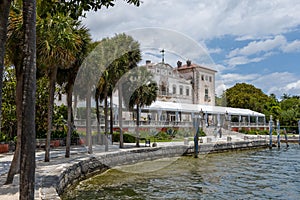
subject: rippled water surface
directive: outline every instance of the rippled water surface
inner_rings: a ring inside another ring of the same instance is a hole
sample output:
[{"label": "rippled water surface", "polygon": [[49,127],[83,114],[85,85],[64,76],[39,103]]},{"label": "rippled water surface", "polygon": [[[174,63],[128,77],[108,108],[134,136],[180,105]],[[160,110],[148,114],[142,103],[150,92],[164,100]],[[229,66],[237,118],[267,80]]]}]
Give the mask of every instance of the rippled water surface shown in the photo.
[{"label": "rippled water surface", "polygon": [[297,143],[287,148],[283,147],[280,149],[274,148],[271,150],[267,149],[211,154],[196,159],[192,157],[181,157],[177,159],[164,159],[151,162],[146,162],[131,166],[126,166],[110,170],[100,175],[95,176],[71,188],[63,195],[63,199],[160,199],[265,199],[300,199],[300,147]]}]

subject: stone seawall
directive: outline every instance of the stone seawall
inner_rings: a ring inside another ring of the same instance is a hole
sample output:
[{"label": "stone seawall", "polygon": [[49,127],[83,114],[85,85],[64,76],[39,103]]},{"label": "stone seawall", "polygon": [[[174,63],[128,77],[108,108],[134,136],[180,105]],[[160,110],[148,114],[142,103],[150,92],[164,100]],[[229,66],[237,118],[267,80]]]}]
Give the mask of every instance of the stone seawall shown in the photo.
[{"label": "stone seawall", "polygon": [[[190,154],[194,152],[193,146],[185,145],[177,145],[175,146],[170,146],[150,148],[143,148],[114,152],[110,152],[97,156],[90,157],[82,160],[65,169],[59,176],[58,181],[56,185],[56,190],[59,195],[69,186],[77,182],[85,179],[95,174],[103,172],[110,168],[115,166],[129,164],[162,158],[180,156]],[[199,153],[219,152],[232,150],[245,149],[257,148],[262,147],[266,147],[269,145],[263,139],[258,141],[250,141],[218,143],[214,144],[214,143],[209,144],[209,143],[199,145]]]},{"label": "stone seawall", "polygon": [[94,175],[105,171],[111,168],[119,165],[134,164],[134,163],[146,161],[169,157],[175,157],[184,155],[192,151],[189,149],[193,147],[183,145],[177,146],[172,146],[149,148],[143,148],[114,152],[110,152],[97,156],[97,154],[92,157],[87,158],[80,161],[67,168],[60,174],[56,184],[56,190],[59,195],[69,186],[77,182],[85,179]]}]

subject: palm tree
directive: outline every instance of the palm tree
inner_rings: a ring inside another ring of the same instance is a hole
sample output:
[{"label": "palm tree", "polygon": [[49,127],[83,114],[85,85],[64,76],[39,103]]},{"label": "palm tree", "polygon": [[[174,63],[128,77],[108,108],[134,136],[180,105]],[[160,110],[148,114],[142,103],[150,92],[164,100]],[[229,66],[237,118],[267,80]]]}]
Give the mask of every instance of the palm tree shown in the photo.
[{"label": "palm tree", "polygon": [[73,65],[69,68],[65,69],[65,68],[61,69],[60,67],[58,70],[58,83],[61,85],[65,85],[62,83],[66,82],[65,89],[67,96],[68,117],[67,122],[68,128],[67,132],[66,145],[66,152],[65,157],[70,157],[71,132],[72,133],[73,131],[74,122],[73,122],[72,101],[72,97],[73,89],[76,77],[80,67],[89,50],[90,42],[91,41],[90,36],[87,29],[83,27],[81,27],[78,31],[79,36],[80,34],[80,38],[82,41],[82,46],[81,51],[77,52],[76,60]]},{"label": "palm tree", "polygon": [[95,42],[91,44],[88,55],[84,60],[80,68],[77,76],[75,82],[74,89],[74,93],[81,99],[85,99],[86,103],[86,113],[87,111],[86,120],[86,137],[88,145],[88,153],[92,153],[91,129],[91,99],[94,95],[98,81],[99,78],[104,70],[103,71],[101,62],[102,63],[101,59],[99,59],[99,52],[101,52],[101,46],[99,42]]},{"label": "palm tree", "polygon": [[5,46],[6,40],[7,31],[7,27],[9,12],[10,7],[11,3],[11,0],[6,0],[8,1],[0,1],[0,130],[1,128],[2,109],[2,91],[3,83],[2,83],[4,67]]},{"label": "palm tree", "polygon": [[129,108],[129,109],[133,110],[135,105],[136,107],[136,146],[139,147],[139,137],[140,115],[140,109],[144,106],[149,106],[153,102],[156,100],[158,88],[157,84],[153,81],[153,77],[150,71],[148,71],[146,67],[139,67],[136,69],[131,71],[127,76],[127,80],[125,84],[123,86],[123,91],[127,91],[126,92],[124,96],[124,101]]},{"label": "palm tree", "polygon": [[14,155],[8,174],[5,184],[11,184],[13,181],[14,175],[20,172],[20,162],[21,144],[22,122],[22,104],[23,92],[22,85],[23,81],[22,54],[22,49],[21,47],[24,42],[22,37],[23,35],[23,20],[21,9],[21,4],[17,4],[12,7],[10,14],[8,26],[7,49],[7,53],[9,61],[15,66],[16,80],[17,81],[16,86],[16,104],[17,126],[17,140],[16,149]]},{"label": "palm tree", "polygon": [[22,101],[23,105],[22,110],[22,129],[21,140],[20,169],[20,199],[34,199],[35,183],[35,150],[36,146],[35,119],[35,103],[36,81],[36,5],[35,0],[23,0],[23,16],[24,34],[23,59],[23,80],[22,84],[23,88],[23,96]]},{"label": "palm tree", "polygon": [[74,65],[76,58],[84,43],[78,30],[81,29],[80,22],[73,20],[71,17],[63,15],[59,13],[54,16],[39,20],[37,25],[39,34],[37,50],[39,51],[38,61],[44,69],[49,79],[49,89],[48,112],[48,127],[45,151],[45,162],[48,162],[50,159],[50,143],[52,128],[52,121],[54,100],[55,88],[57,73],[59,68],[67,69]]},{"label": "palm tree", "polygon": [[[113,100],[112,96],[113,94],[114,88],[119,79],[128,71],[136,67],[138,62],[141,60],[141,56],[138,42],[134,41],[132,37],[125,34],[119,34],[111,38],[106,38],[101,41],[102,49],[102,53],[99,54],[102,55],[103,65],[107,66],[105,70],[100,78],[97,88],[96,104],[96,105],[100,104],[97,101],[104,101],[104,110],[105,132],[106,137],[108,133],[108,96],[110,99],[110,130],[111,136],[113,133]],[[119,135],[122,137],[122,134]],[[99,114],[96,115],[99,116]],[[122,139],[119,140],[122,141]]]}]

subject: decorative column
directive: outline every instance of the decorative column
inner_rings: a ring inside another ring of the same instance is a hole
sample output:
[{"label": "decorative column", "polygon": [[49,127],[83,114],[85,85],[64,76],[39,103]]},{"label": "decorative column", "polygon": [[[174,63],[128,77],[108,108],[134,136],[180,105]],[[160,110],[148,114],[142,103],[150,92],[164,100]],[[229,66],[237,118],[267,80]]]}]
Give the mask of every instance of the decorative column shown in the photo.
[{"label": "decorative column", "polygon": [[208,127],[208,114],[209,113],[205,112],[205,126]]},{"label": "decorative column", "polygon": [[228,119],[228,128],[231,132],[231,114],[229,112]]},{"label": "decorative column", "polygon": [[251,119],[250,121],[250,115],[248,113],[248,128],[249,132],[251,129],[250,125],[251,127],[251,121],[250,123]]},{"label": "decorative column", "polygon": [[241,130],[241,115],[239,115],[239,126],[238,130]]},{"label": "decorative column", "polygon": [[158,118],[159,123],[161,120],[162,111],[161,110],[157,110]]},{"label": "decorative column", "polygon": [[194,117],[195,119],[194,113],[191,113],[192,124],[194,128],[195,126],[195,122]]}]

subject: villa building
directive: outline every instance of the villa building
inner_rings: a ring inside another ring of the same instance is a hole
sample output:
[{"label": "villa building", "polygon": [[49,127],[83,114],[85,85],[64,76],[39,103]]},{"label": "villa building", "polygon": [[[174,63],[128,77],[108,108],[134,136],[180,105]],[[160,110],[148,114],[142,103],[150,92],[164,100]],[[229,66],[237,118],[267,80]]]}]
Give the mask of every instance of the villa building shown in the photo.
[{"label": "villa building", "polygon": [[[164,62],[154,63],[148,60],[143,66],[147,68],[152,74],[154,80],[158,86],[157,100],[149,106],[146,106],[140,109],[140,126],[146,129],[152,128],[159,129],[167,127],[180,128],[192,128],[196,118],[201,118],[203,127],[205,129],[216,127],[221,127],[232,130],[238,130],[243,128],[250,129],[265,129],[267,126],[265,120],[265,115],[248,109],[244,109],[218,106],[215,105],[215,78],[216,70],[201,66],[193,63],[189,60],[184,64],[178,60],[176,68]],[[122,117],[121,117],[124,130],[130,130],[136,126],[136,112],[126,111],[124,105],[122,105],[123,108]],[[118,106],[118,94],[117,90],[113,96],[114,109],[113,107],[114,117],[114,127],[118,128],[120,118],[118,115],[119,104]],[[75,119],[77,127],[85,127],[85,119]],[[93,128],[96,129],[96,119],[92,124]],[[101,124],[105,122],[101,119]]]},{"label": "villa building", "polygon": [[192,64],[192,62],[188,60],[184,66],[181,61],[177,61],[177,66],[175,68],[168,64],[163,62],[155,64],[148,60],[145,66],[151,71],[158,86],[159,90],[157,100],[160,101],[164,101],[182,103],[197,104],[210,105],[215,106],[215,75],[216,71],[196,64]]}]

